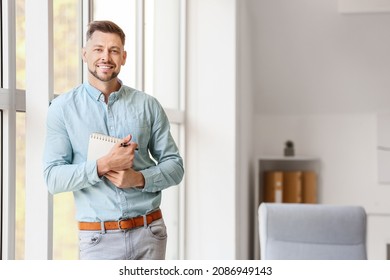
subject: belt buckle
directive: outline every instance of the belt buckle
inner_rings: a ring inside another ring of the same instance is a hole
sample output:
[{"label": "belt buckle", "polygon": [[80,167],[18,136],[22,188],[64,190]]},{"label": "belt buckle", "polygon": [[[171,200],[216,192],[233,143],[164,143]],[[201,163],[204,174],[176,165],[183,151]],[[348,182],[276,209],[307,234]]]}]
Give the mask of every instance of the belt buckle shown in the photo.
[{"label": "belt buckle", "polygon": [[[118,229],[122,230],[123,231],[128,230],[126,229],[130,229],[134,227],[134,220],[130,218],[120,218],[117,223],[118,225]],[[122,228],[121,223],[122,221],[126,221],[131,222],[131,226],[127,228]]]}]

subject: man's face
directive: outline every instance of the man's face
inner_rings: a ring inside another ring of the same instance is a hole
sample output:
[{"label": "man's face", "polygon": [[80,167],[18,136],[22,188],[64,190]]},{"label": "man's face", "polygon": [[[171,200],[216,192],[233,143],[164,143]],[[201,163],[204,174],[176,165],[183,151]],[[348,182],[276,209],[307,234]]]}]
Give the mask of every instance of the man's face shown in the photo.
[{"label": "man's face", "polygon": [[103,82],[108,82],[116,78],[120,72],[121,66],[125,64],[126,60],[126,53],[120,38],[117,34],[99,32],[101,31],[95,31],[87,42],[86,46],[83,50],[83,61],[87,64],[90,78],[94,78]]}]

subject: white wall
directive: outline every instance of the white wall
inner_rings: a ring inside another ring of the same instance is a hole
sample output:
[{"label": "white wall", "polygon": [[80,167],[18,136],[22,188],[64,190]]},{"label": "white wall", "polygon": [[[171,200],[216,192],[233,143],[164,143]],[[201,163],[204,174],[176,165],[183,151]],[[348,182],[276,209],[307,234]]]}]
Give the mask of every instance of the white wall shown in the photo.
[{"label": "white wall", "polygon": [[[347,114],[343,115],[331,114],[324,115],[296,115],[274,116],[256,116],[256,123],[257,130],[255,140],[260,144],[256,146],[256,155],[282,155],[284,142],[289,138],[295,141],[297,155],[313,155],[321,159],[320,183],[319,198],[321,203],[355,205],[363,205],[368,213],[368,255],[370,259],[382,259],[386,258],[385,245],[390,242],[390,205],[389,201],[390,195],[390,185],[382,185],[377,182],[376,133],[376,116],[372,114]],[[377,223],[378,219],[384,223]]]},{"label": "white wall", "polygon": [[263,154],[282,155],[284,143],[287,139],[292,139],[295,143],[297,155],[311,155],[318,156],[321,160],[321,172],[320,176],[322,188],[318,191],[321,202],[341,204],[363,204],[370,213],[390,213],[390,204],[387,199],[390,195],[390,186],[377,183],[376,132],[376,116],[371,114],[329,115],[293,116],[257,116],[257,128],[256,139],[259,144],[256,148],[256,154]]},{"label": "white wall", "polygon": [[259,114],[286,114],[351,113],[389,111],[390,95],[388,94],[390,86],[390,34],[388,30],[390,19],[390,13],[345,15],[338,13],[337,0],[319,0],[315,1],[299,0],[266,0],[260,1],[250,0],[250,20],[252,24],[252,33],[254,37],[254,49],[253,58],[255,62],[253,70],[256,74],[255,85],[255,111]]},{"label": "white wall", "polygon": [[236,205],[235,198],[236,166],[236,154],[235,150],[236,140],[236,61],[235,57],[236,47],[236,0],[189,0],[187,4],[187,28],[188,42],[187,72],[186,131],[187,142],[186,147],[186,259],[235,259],[236,251]]},{"label": "white wall", "polygon": [[271,0],[265,1],[248,0],[250,5],[248,20],[251,24],[254,38],[253,64],[252,69],[256,76],[253,82],[255,88],[253,93],[255,97],[254,150],[257,155],[282,155],[284,143],[289,138],[296,143],[297,154],[315,156],[321,158],[320,191],[320,202],[332,204],[362,204],[368,212],[368,258],[373,259],[385,259],[385,244],[390,242],[390,202],[390,185],[382,185],[377,182],[377,163],[376,152],[377,138],[376,113],[390,112],[390,34],[388,30],[390,23],[390,13],[349,15],[339,14],[337,10],[337,0],[320,0],[316,1],[294,0]]}]

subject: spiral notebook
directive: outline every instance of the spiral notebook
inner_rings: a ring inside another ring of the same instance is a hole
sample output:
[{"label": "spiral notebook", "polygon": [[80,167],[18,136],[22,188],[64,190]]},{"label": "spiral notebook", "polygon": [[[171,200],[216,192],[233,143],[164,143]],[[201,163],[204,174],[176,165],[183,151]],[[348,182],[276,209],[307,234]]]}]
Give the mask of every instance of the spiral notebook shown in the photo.
[{"label": "spiral notebook", "polygon": [[88,154],[87,159],[90,160],[96,160],[101,157],[107,154],[115,144],[121,141],[121,139],[106,135],[99,133],[92,133],[90,136],[88,150]]}]

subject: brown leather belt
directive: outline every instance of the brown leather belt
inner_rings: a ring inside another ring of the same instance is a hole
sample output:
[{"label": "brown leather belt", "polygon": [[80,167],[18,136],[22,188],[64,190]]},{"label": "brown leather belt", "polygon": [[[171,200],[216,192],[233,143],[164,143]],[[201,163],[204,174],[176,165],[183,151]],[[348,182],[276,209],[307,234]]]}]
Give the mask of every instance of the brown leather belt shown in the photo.
[{"label": "brown leather belt", "polygon": [[[108,221],[104,222],[104,230],[115,230],[119,229],[124,230],[129,230],[138,227],[144,226],[144,219],[146,220],[147,226],[154,221],[162,218],[162,213],[160,209],[159,209],[144,216],[140,216],[128,219],[121,220],[115,221]],[[102,222],[79,222],[79,230],[86,230],[95,231],[102,230]]]}]

